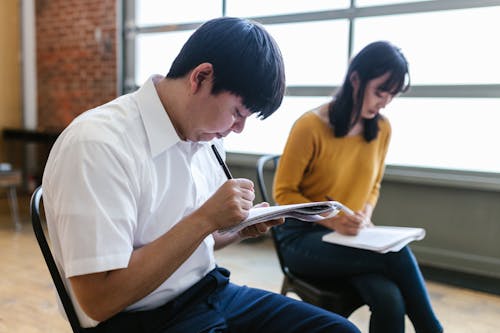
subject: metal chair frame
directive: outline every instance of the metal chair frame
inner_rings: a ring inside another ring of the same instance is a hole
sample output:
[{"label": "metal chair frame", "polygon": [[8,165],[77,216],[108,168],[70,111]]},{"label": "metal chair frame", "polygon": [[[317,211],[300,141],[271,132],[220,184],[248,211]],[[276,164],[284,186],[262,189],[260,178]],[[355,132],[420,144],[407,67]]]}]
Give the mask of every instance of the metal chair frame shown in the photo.
[{"label": "metal chair frame", "polygon": [[40,215],[40,204],[42,200],[42,188],[39,187],[33,192],[30,203],[31,219],[34,232],[53,281],[70,325],[74,333],[84,333],[84,329],[80,325],[76,312],[70,297],[66,289],[56,264],[42,226]]},{"label": "metal chair frame", "polygon": [[[298,276],[290,271],[283,258],[276,232],[272,227],[271,232],[273,241],[279,261],[281,269],[284,275],[281,291],[282,296],[292,292],[298,295],[302,300],[331,311],[341,315],[347,318],[358,308],[365,304],[357,292],[346,280],[339,279],[328,281],[320,280],[313,280]],[[272,203],[268,194],[267,189],[264,170],[270,166],[273,175],[279,161],[280,155],[263,155],[257,162],[257,183],[263,200],[267,202]]]},{"label": "metal chair frame", "polygon": [[5,163],[1,163],[8,166],[8,168],[4,170],[0,170],[0,187],[4,187],[7,189],[8,201],[11,215],[16,231],[20,231],[22,229],[22,225],[19,216],[17,195],[16,188],[22,184],[22,175],[21,171],[16,169],[12,169],[10,165]]}]

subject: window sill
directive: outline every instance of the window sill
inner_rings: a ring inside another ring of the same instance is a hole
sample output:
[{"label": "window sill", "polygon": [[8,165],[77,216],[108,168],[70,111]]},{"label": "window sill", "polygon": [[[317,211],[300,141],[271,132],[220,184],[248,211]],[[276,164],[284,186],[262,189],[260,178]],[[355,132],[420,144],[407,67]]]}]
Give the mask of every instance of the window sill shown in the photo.
[{"label": "window sill", "polygon": [[[500,192],[500,174],[483,172],[461,170],[441,169],[405,166],[387,165],[384,176],[384,181],[419,184],[421,185],[440,186],[468,189],[493,191]],[[245,167],[255,167],[258,159],[262,155],[227,152],[227,160],[230,165]]]}]

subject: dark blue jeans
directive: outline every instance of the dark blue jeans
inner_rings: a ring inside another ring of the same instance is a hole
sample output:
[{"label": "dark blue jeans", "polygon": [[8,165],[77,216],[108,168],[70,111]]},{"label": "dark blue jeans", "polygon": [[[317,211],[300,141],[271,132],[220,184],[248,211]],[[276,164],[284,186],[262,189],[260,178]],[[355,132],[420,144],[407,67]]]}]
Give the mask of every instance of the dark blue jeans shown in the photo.
[{"label": "dark blue jeans", "polygon": [[406,247],[399,251],[382,254],[371,251],[352,248],[323,242],[321,237],[332,230],[315,224],[302,222],[294,219],[287,219],[285,224],[275,227],[275,230],[284,261],[291,271],[299,276],[325,280],[336,278],[344,278],[354,286],[371,310],[370,327],[370,333],[393,333],[404,332],[404,318],[406,313],[413,324],[417,333],[435,333],[442,332],[442,328],[432,309],[425,283],[415,258],[410,249]]},{"label": "dark blue jeans", "polygon": [[84,331],[94,333],[196,333],[207,332],[270,333],[283,332],[304,333],[359,333],[358,329],[345,318],[303,302],[270,292],[236,285],[229,282],[229,271],[223,268],[216,268],[190,289],[162,307],[150,311],[123,312],[93,328]]}]

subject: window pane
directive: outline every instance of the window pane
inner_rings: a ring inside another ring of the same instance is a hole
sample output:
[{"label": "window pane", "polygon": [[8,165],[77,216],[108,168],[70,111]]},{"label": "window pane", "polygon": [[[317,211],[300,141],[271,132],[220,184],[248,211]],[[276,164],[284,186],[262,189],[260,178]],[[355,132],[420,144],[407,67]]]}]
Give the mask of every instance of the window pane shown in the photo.
[{"label": "window pane", "polygon": [[356,6],[362,7],[366,6],[370,6],[387,5],[404,3],[413,2],[425,2],[430,0],[356,0]]},{"label": "window pane", "polygon": [[329,101],[331,97],[285,97],[281,106],[277,111],[268,118],[264,120],[260,120],[253,116],[247,120],[244,131],[240,134],[232,133],[225,139],[225,147],[228,151],[245,153],[268,154],[281,154],[287,139],[290,130],[296,119],[300,117],[303,113]]},{"label": "window pane", "polygon": [[189,31],[184,31],[164,33],[141,34],[137,36],[136,43],[136,85],[142,85],[149,76],[153,74],[159,74],[166,75],[173,61],[186,41],[193,32],[193,30]]},{"label": "window pane", "polygon": [[[425,167],[460,170],[469,170],[487,172],[500,172],[500,155],[489,152],[483,147],[500,142],[500,132],[496,128],[500,120],[500,99],[449,99],[397,98],[382,112],[391,120],[392,138],[386,162],[393,165]],[[331,97],[286,97],[279,110],[266,120],[260,120],[253,117],[248,119],[244,130],[241,134],[231,133],[225,140],[226,149],[233,152],[263,154],[272,153],[280,154],[286,142],[290,129],[297,118],[307,111],[329,101]],[[477,129],[481,131],[472,132]]]},{"label": "window pane", "polygon": [[303,12],[308,12],[329,10],[336,9],[343,9],[349,7],[349,0],[337,0],[333,1],[329,0],[317,0],[313,1],[295,0],[255,0],[251,1],[247,0],[226,0],[226,14],[230,16],[252,17],[257,16],[267,16]]},{"label": "window pane", "polygon": [[272,35],[278,44],[282,52],[285,64],[287,85],[337,85],[341,83],[347,66],[348,24],[348,20],[335,20],[333,21],[320,21],[320,22],[267,25],[266,28]]},{"label": "window pane", "polygon": [[447,11],[427,13],[387,16],[371,18],[362,18],[355,20],[355,30],[354,47],[356,52],[371,41],[382,39],[391,41],[402,48],[410,63],[411,78],[413,84],[487,84],[500,82],[500,43],[496,42],[493,31],[500,31],[500,5],[495,7],[475,9]]},{"label": "window pane", "polygon": [[387,164],[469,170],[491,172],[500,172],[500,154],[487,148],[497,146],[500,141],[500,132],[497,127],[500,122],[500,99],[400,98],[396,98],[383,113],[391,120],[393,134],[387,158]]},{"label": "window pane", "polygon": [[202,22],[212,18],[222,16],[222,0],[186,0],[171,2],[173,1],[155,0],[136,0],[136,24],[139,26],[150,26],[176,23],[197,22]]}]

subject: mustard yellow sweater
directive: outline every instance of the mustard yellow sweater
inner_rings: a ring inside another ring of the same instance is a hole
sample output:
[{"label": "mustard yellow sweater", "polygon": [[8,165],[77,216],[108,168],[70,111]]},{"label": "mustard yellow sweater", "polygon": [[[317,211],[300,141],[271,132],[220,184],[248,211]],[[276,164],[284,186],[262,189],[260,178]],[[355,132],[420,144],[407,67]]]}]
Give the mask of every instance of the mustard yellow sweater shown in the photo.
[{"label": "mustard yellow sweater", "polygon": [[292,129],[277,168],[273,189],[274,200],[279,204],[289,204],[316,201],[325,201],[327,196],[346,205],[355,211],[363,209],[366,203],[370,203],[374,207],[378,199],[381,180],[384,172],[384,162],[390,140],[391,128],[388,119],[382,118],[379,122],[379,131],[377,138],[368,143],[361,135],[338,138],[333,135],[332,129],[313,112],[309,110],[297,120]]}]

